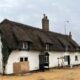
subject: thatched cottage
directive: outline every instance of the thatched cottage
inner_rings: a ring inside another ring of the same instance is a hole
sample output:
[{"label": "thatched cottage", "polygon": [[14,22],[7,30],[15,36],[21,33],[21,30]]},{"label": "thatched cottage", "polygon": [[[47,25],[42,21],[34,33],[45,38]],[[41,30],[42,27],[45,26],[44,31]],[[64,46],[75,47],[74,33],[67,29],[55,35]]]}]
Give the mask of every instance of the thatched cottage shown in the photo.
[{"label": "thatched cottage", "polygon": [[42,20],[42,29],[32,27],[32,26],[27,25],[12,21],[6,19],[2,22],[0,24],[0,73],[9,74],[17,73],[21,73],[30,71],[39,70],[44,70],[46,68],[51,68],[59,66],[73,65],[77,65],[80,64],[80,58],[79,49],[79,45],[72,39],[72,35],[71,32],[67,35],[54,32],[49,31],[49,21],[46,15],[45,14]]}]

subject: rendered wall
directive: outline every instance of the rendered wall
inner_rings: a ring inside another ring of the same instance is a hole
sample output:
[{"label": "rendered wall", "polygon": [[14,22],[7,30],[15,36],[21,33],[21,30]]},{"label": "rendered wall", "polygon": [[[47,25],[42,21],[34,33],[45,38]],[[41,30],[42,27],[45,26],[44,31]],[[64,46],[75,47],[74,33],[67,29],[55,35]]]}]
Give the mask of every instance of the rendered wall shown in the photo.
[{"label": "rendered wall", "polygon": [[[6,66],[6,68],[5,73],[8,74],[12,74],[13,72],[13,63],[18,62],[20,62],[20,57],[28,57],[29,65],[29,69],[30,71],[34,70],[38,70],[39,68],[39,56],[40,52],[32,51],[13,51],[9,57],[8,62]],[[66,55],[70,55],[70,61],[71,59],[70,63],[75,65],[76,64],[80,64],[80,55],[79,53],[74,53],[60,52],[49,52],[49,65],[50,69],[52,67],[54,67],[58,66],[58,59],[56,58],[60,57],[58,58],[65,56]],[[79,59],[78,57],[79,60],[77,61],[75,61],[75,55],[78,55]],[[59,61],[60,65],[62,62],[61,58]],[[65,62],[63,63],[66,65],[69,63]]]}]

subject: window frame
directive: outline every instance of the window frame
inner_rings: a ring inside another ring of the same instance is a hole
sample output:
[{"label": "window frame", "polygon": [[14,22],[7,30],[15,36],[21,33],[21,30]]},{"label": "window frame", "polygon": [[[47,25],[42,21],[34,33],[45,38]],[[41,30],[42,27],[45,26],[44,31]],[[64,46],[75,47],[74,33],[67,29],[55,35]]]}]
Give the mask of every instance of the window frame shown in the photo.
[{"label": "window frame", "polygon": [[75,61],[78,61],[78,55],[75,55]]},{"label": "window frame", "polygon": [[23,57],[20,57],[20,62],[23,62],[24,61]]},{"label": "window frame", "polygon": [[48,62],[49,58],[48,56],[44,56],[44,63],[48,63],[49,61]]},{"label": "window frame", "polygon": [[[28,61],[28,57],[20,57],[20,62],[27,62]],[[22,60],[21,61],[21,59],[22,59]],[[26,61],[26,59],[27,59],[27,60]]]},{"label": "window frame", "polygon": [[66,46],[65,49],[66,53],[69,49],[69,46]]},{"label": "window frame", "polygon": [[25,56],[24,61],[28,61],[28,57],[26,57]]},{"label": "window frame", "polygon": [[64,56],[64,61],[67,62],[68,60],[67,56]]},{"label": "window frame", "polygon": [[50,44],[46,43],[46,50],[49,51],[50,49]]},{"label": "window frame", "polygon": [[24,49],[28,50],[29,47],[28,42],[22,42],[22,49]]}]

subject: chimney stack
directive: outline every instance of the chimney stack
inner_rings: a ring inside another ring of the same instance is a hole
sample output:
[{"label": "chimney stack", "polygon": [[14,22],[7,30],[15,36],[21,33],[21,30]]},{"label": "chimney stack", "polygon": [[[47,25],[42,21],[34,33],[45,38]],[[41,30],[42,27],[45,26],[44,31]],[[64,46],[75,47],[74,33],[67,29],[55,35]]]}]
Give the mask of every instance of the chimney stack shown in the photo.
[{"label": "chimney stack", "polygon": [[46,15],[44,14],[43,13],[42,25],[42,29],[45,31],[49,31],[49,21]]},{"label": "chimney stack", "polygon": [[72,35],[70,31],[69,33],[69,37],[72,38]]}]

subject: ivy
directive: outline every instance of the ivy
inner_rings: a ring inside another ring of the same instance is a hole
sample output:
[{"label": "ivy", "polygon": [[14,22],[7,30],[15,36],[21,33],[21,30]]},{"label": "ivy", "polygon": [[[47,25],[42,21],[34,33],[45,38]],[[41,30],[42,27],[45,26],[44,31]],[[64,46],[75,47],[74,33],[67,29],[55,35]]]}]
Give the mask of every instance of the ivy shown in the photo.
[{"label": "ivy", "polygon": [[11,52],[7,45],[6,41],[4,39],[0,40],[2,41],[2,51],[3,63],[3,72],[4,74],[6,64],[7,64],[8,59]]}]

